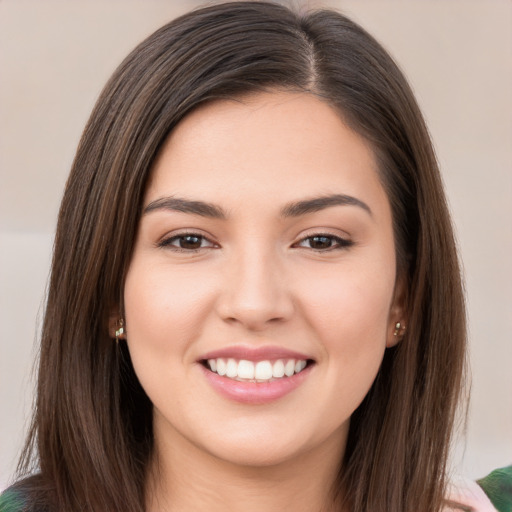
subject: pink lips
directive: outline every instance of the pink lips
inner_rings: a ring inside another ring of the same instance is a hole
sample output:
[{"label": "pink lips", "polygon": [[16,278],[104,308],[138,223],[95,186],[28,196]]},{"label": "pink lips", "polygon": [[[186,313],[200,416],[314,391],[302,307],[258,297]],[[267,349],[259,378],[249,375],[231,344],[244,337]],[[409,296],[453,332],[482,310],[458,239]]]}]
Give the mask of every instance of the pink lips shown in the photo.
[{"label": "pink lips", "polygon": [[307,355],[279,347],[270,346],[266,347],[260,347],[236,346],[234,347],[226,348],[210,352],[201,357],[201,360],[204,360],[220,358],[233,358],[238,360],[243,359],[254,361],[284,359],[301,359],[305,360],[310,359]]},{"label": "pink lips", "polygon": [[[261,382],[239,381],[223,376],[211,371],[200,363],[199,367],[211,386],[222,396],[230,400],[247,404],[265,404],[279,399],[295,390],[310,375],[313,365],[308,365],[304,370],[289,377],[278,378],[268,382]],[[307,355],[277,347],[261,347],[255,348],[244,346],[237,346],[209,352],[200,358],[201,363],[209,359],[223,358],[227,359],[232,358],[238,360],[245,359],[255,362],[267,360],[287,359],[304,360],[311,360]]]}]

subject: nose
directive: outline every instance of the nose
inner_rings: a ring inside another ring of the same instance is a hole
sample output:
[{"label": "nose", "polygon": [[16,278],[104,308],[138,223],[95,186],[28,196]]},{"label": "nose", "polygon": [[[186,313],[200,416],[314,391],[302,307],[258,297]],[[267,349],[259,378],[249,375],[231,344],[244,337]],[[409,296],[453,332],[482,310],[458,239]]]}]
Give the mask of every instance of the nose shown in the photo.
[{"label": "nose", "polygon": [[229,323],[238,324],[251,331],[263,331],[271,325],[284,322],[290,319],[294,311],[294,306],[290,286],[282,263],[277,256],[270,251],[254,250],[247,250],[243,254],[237,253],[226,265],[223,288],[218,300],[217,311],[223,320]]}]

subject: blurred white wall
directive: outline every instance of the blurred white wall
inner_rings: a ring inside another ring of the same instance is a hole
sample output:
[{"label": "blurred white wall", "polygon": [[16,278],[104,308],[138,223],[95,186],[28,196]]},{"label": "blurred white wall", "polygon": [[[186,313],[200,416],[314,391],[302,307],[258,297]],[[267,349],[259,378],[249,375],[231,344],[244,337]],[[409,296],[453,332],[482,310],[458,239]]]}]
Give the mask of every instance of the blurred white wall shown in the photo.
[{"label": "blurred white wall", "polygon": [[[512,463],[512,3],[507,0],[401,0],[333,0],[306,4],[334,6],[361,23],[389,49],[411,81],[427,119],[436,146],[458,234],[466,275],[471,338],[472,396],[467,435],[459,441],[454,457],[454,470],[475,479],[496,467]],[[47,278],[56,216],[60,199],[79,136],[99,91],[120,60],[142,39],[170,19],[199,4],[192,1],[136,0],[67,0],[0,0],[0,411],[0,489],[10,481],[31,406],[33,383],[30,374],[37,347],[38,322]]]}]

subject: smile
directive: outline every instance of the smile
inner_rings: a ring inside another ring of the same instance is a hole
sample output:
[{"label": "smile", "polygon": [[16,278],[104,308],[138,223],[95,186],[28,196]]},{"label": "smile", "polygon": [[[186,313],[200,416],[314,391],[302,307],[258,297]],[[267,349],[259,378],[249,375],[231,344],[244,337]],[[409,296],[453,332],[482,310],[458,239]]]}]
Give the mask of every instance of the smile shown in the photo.
[{"label": "smile", "polygon": [[242,346],[228,347],[205,354],[197,362],[206,380],[214,390],[224,398],[236,402],[255,405],[269,403],[284,397],[301,387],[316,366],[316,361],[305,354],[276,346],[254,347]]},{"label": "smile", "polygon": [[242,359],[238,360],[233,358],[211,358],[205,362],[210,371],[227,378],[243,382],[255,382],[259,383],[270,382],[274,380],[292,376],[299,373],[305,369],[308,363],[306,359],[278,359],[274,361],[269,360],[253,361]]}]

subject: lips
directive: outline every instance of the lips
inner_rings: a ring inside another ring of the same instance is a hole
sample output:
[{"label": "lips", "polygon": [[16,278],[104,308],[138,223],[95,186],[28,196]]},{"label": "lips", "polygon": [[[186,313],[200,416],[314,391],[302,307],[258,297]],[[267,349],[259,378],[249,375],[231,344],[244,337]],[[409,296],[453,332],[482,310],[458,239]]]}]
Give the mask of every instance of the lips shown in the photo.
[{"label": "lips", "polygon": [[297,388],[305,379],[314,365],[314,360],[304,354],[277,347],[265,347],[255,348],[238,346],[207,353],[199,360],[203,373],[212,387],[224,397],[236,401],[245,403],[260,404],[279,399]]}]

